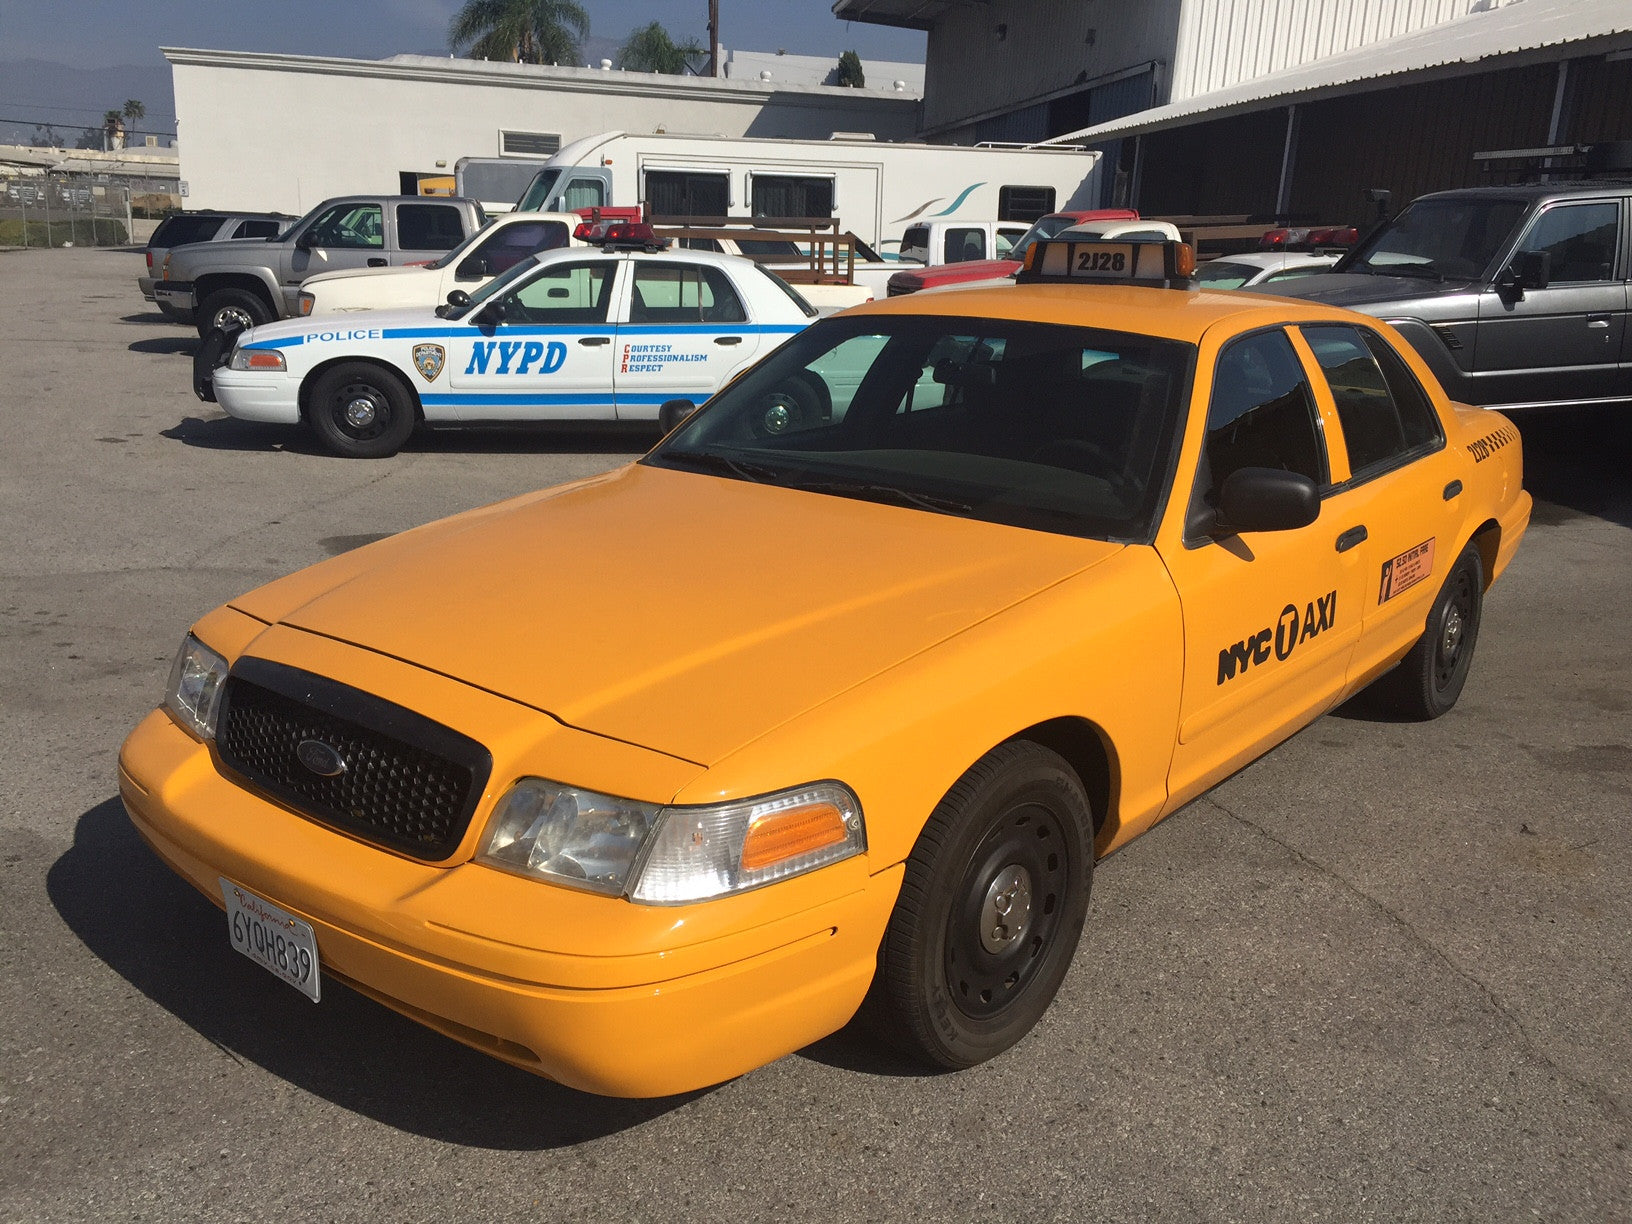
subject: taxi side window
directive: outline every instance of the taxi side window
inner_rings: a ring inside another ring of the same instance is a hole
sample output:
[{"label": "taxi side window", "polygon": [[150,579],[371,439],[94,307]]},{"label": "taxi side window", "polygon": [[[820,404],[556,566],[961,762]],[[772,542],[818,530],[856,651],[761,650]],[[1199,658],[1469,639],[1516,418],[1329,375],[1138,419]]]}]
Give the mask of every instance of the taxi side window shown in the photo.
[{"label": "taxi side window", "polygon": [[513,322],[563,324],[589,324],[605,322],[616,265],[611,260],[558,265],[547,270],[512,292],[505,299],[506,319]]},{"label": "taxi side window", "polygon": [[1364,329],[1334,324],[1300,328],[1328,382],[1348,449],[1352,480],[1363,480],[1439,443],[1442,434],[1427,397],[1400,359],[1380,337]]},{"label": "taxi side window", "polygon": [[739,323],[747,320],[746,310],[726,274],[720,269],[704,266],[641,262],[636,264],[629,318],[630,323],[684,324],[713,323]]},{"label": "taxi side window", "polygon": [[1235,341],[1222,350],[1216,366],[1202,458],[1195,488],[1195,500],[1202,506],[1216,509],[1222,484],[1234,471],[1250,467],[1269,468],[1304,474],[1325,490],[1329,474],[1315,403],[1296,353],[1284,331],[1261,332]]},{"label": "taxi side window", "polygon": [[341,204],[332,208],[317,219],[307,231],[316,247],[340,249],[369,249],[382,248],[384,244],[382,210],[378,204]]}]

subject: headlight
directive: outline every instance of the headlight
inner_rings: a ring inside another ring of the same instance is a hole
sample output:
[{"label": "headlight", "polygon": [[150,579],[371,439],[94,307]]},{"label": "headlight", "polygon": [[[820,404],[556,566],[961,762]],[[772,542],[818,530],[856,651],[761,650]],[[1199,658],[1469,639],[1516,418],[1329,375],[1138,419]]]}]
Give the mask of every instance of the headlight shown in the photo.
[{"label": "headlight", "polygon": [[285,357],[281,351],[274,349],[248,348],[238,347],[233,350],[228,362],[228,368],[236,371],[249,370],[284,371],[286,367]]},{"label": "headlight", "polygon": [[311,292],[302,290],[297,294],[298,314],[303,317],[311,315],[315,304],[315,297]]},{"label": "headlight", "polygon": [[164,704],[182,725],[202,739],[213,740],[221,696],[228,669],[225,660],[189,634],[185,639],[174,663]]},{"label": "headlight", "polygon": [[673,904],[697,901],[755,888],[859,854],[867,848],[860,802],[839,783],[823,782],[759,798],[709,806],[667,807],[627,800],[534,778],[520,780],[498,804],[478,858],[495,866],[648,904]]}]

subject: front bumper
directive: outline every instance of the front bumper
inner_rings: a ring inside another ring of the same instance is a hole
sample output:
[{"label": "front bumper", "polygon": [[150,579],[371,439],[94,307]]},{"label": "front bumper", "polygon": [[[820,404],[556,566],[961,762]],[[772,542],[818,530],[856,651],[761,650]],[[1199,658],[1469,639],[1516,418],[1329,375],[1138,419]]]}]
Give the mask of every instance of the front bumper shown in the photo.
[{"label": "front bumper", "polygon": [[223,367],[212,372],[211,387],[214,399],[229,415],[243,420],[279,424],[300,424],[299,382],[286,372],[258,370],[233,370]]},{"label": "front bumper", "polygon": [[[298,915],[314,927],[323,973],[458,1041],[576,1089],[616,1096],[662,1096],[716,1084],[807,1045],[847,1024],[869,987],[879,942],[900,887],[901,867],[869,877],[865,855],[755,892],[693,906],[650,907],[545,884],[470,862],[465,850],[447,867],[419,863],[332,831],[226,779],[209,750],[160,710],[148,716],[124,743],[119,767],[121,797],[137,830],[165,862],[220,906],[222,876]],[[507,784],[496,759],[494,783],[478,812],[470,840]],[[584,733],[560,729],[566,751],[598,751]]]}]

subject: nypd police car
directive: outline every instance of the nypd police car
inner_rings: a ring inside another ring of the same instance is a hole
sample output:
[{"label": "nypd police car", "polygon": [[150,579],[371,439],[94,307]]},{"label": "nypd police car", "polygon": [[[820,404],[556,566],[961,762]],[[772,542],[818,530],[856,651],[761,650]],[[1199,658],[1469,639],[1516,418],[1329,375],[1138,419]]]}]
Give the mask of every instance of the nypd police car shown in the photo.
[{"label": "nypd police car", "polygon": [[[806,326],[817,312],[775,274],[742,257],[667,249],[640,226],[614,227],[598,248],[558,249],[529,257],[470,295],[456,290],[442,307],[369,312],[270,324],[241,333],[222,366],[194,383],[200,394],[242,420],[310,426],[326,448],[345,457],[384,457],[399,450],[419,422],[440,425],[560,420],[656,421],[660,404],[677,399],[701,403],[733,376]],[[823,411],[805,383],[790,386],[780,412],[789,420]]]}]

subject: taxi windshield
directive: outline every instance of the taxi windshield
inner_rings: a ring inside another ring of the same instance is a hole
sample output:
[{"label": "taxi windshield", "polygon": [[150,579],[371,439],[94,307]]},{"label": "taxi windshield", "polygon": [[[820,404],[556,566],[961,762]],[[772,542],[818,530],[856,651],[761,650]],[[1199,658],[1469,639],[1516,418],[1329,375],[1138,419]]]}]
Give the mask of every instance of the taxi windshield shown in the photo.
[{"label": "taxi windshield", "polygon": [[1164,496],[1177,426],[1194,359],[1194,347],[1174,340],[1021,320],[905,315],[838,317],[816,323],[723,390],[644,459],[646,464],[760,482],[1075,536],[1118,541],[1149,541]]},{"label": "taxi windshield", "polygon": [[1492,198],[1445,197],[1417,200],[1370,237],[1336,271],[1417,277],[1436,281],[1480,279],[1504,248],[1528,208],[1524,200]]}]

